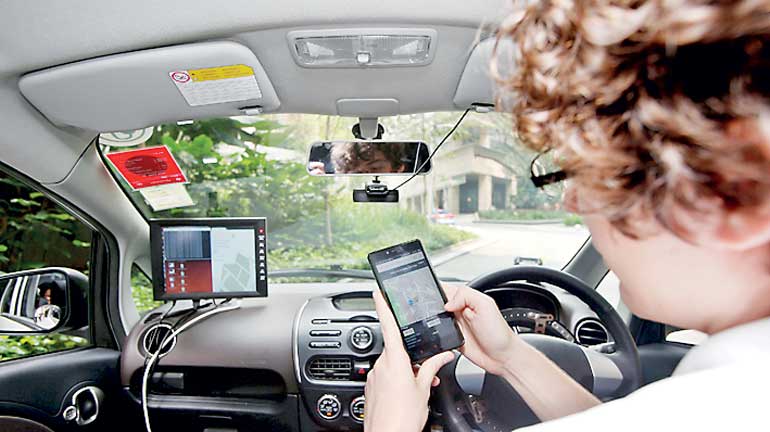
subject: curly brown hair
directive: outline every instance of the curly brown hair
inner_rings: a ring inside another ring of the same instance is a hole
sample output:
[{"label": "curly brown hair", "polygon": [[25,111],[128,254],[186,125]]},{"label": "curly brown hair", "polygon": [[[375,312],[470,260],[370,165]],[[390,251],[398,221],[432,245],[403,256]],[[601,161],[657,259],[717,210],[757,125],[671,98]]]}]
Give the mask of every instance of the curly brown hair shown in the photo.
[{"label": "curly brown hair", "polygon": [[[538,152],[553,150],[557,160],[580,192],[580,212],[605,214],[613,225],[629,236],[640,237],[640,215],[653,215],[664,227],[685,238],[694,226],[685,216],[697,214],[699,227],[719,221],[728,211],[749,209],[764,210],[770,199],[770,0],[654,0],[538,0],[515,11],[501,25],[492,67],[502,91],[498,103],[511,110],[521,141]],[[505,43],[512,51],[500,49]]]}]

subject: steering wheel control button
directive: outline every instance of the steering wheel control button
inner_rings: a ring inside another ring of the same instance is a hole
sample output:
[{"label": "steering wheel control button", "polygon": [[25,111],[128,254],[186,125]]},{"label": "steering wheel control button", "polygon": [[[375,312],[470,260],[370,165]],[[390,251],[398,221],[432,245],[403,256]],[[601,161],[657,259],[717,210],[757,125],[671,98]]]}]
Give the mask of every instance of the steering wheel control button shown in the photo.
[{"label": "steering wheel control button", "polygon": [[315,349],[338,349],[341,347],[341,343],[337,341],[314,341],[309,343],[309,347]]},{"label": "steering wheel control button", "polygon": [[340,330],[311,330],[309,334],[313,337],[333,337],[342,335]]},{"label": "steering wheel control button", "polygon": [[374,339],[373,333],[369,327],[364,326],[360,326],[355,328],[351,331],[350,338],[350,342],[352,347],[360,351],[364,351],[368,350],[372,347]]},{"label": "steering wheel control button", "polygon": [[365,397],[362,395],[352,400],[349,407],[351,416],[354,420],[362,424],[364,420],[365,406]]},{"label": "steering wheel control button", "polygon": [[322,418],[326,420],[332,420],[336,418],[340,415],[341,409],[341,405],[339,400],[337,396],[332,394],[325,394],[318,399],[316,407],[318,415]]},{"label": "steering wheel control button", "polygon": [[371,362],[364,360],[362,361],[355,361],[353,365],[352,374],[353,379],[363,381],[365,381],[369,372],[371,368]]}]

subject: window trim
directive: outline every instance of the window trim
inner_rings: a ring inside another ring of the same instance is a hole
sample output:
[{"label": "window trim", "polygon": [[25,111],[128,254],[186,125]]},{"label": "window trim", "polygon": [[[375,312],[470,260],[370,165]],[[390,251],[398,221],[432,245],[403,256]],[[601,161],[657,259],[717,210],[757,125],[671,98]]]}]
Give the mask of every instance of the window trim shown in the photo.
[{"label": "window trim", "polygon": [[[0,160],[0,171],[38,192],[87,226],[92,231],[91,262],[91,273],[89,277],[89,295],[91,299],[89,303],[89,331],[92,341],[90,347],[101,347],[114,349],[122,345],[125,338],[116,328],[121,329],[118,301],[117,285],[119,260],[111,259],[120,255],[117,241],[110,231],[90,215],[68,200],[47,188],[42,183],[35,180],[4,162]],[[91,145],[96,145],[98,135],[84,150],[74,164],[72,170],[80,163]],[[98,263],[102,271],[95,271]],[[94,237],[98,237],[99,242],[92,241]],[[103,250],[99,250],[98,244],[102,244]],[[96,287],[106,287],[101,290]]]}]

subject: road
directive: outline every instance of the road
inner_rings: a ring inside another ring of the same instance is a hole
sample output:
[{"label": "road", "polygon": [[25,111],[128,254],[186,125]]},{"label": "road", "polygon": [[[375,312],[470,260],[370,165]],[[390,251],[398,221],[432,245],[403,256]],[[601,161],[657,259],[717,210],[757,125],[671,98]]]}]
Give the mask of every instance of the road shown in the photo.
[{"label": "road", "polygon": [[473,232],[478,236],[476,240],[460,248],[431,258],[437,273],[440,277],[453,277],[465,280],[470,280],[485,273],[511,266],[516,256],[541,258],[545,266],[561,268],[577,251],[587,238],[588,232],[584,226],[567,227],[560,224],[548,225],[528,225],[476,223],[466,219],[458,221],[457,227]]}]

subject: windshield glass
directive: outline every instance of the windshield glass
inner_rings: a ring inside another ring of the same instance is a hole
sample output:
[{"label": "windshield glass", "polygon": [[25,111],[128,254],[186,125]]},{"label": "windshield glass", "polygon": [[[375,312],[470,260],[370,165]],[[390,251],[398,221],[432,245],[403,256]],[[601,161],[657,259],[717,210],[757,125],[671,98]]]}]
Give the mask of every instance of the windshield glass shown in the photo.
[{"label": "windshield glass", "polygon": [[[419,237],[427,249],[439,277],[469,280],[488,272],[518,264],[539,264],[561,268],[576,252],[589,235],[578,217],[561,209],[561,187],[544,192],[534,188],[529,179],[532,154],[518,143],[507,115],[494,113],[482,114],[471,112],[433,158],[433,169],[429,174],[415,178],[400,189],[400,203],[353,203],[352,190],[372,180],[367,177],[319,177],[308,175],[305,165],[313,141],[351,139],[355,118],[301,114],[283,114],[213,119],[156,126],[150,138],[118,147],[102,136],[102,153],[107,154],[166,145],[186,177],[187,184],[152,186],[134,190],[111,163],[107,163],[126,192],[146,218],[266,217],[268,221],[268,268],[275,278],[277,270],[300,269],[369,269],[366,259],[368,252]],[[385,130],[384,139],[426,141],[432,150],[459,118],[460,113],[441,112],[380,118]],[[382,178],[392,187],[404,181],[404,176]],[[309,279],[326,279],[321,275]]]}]

